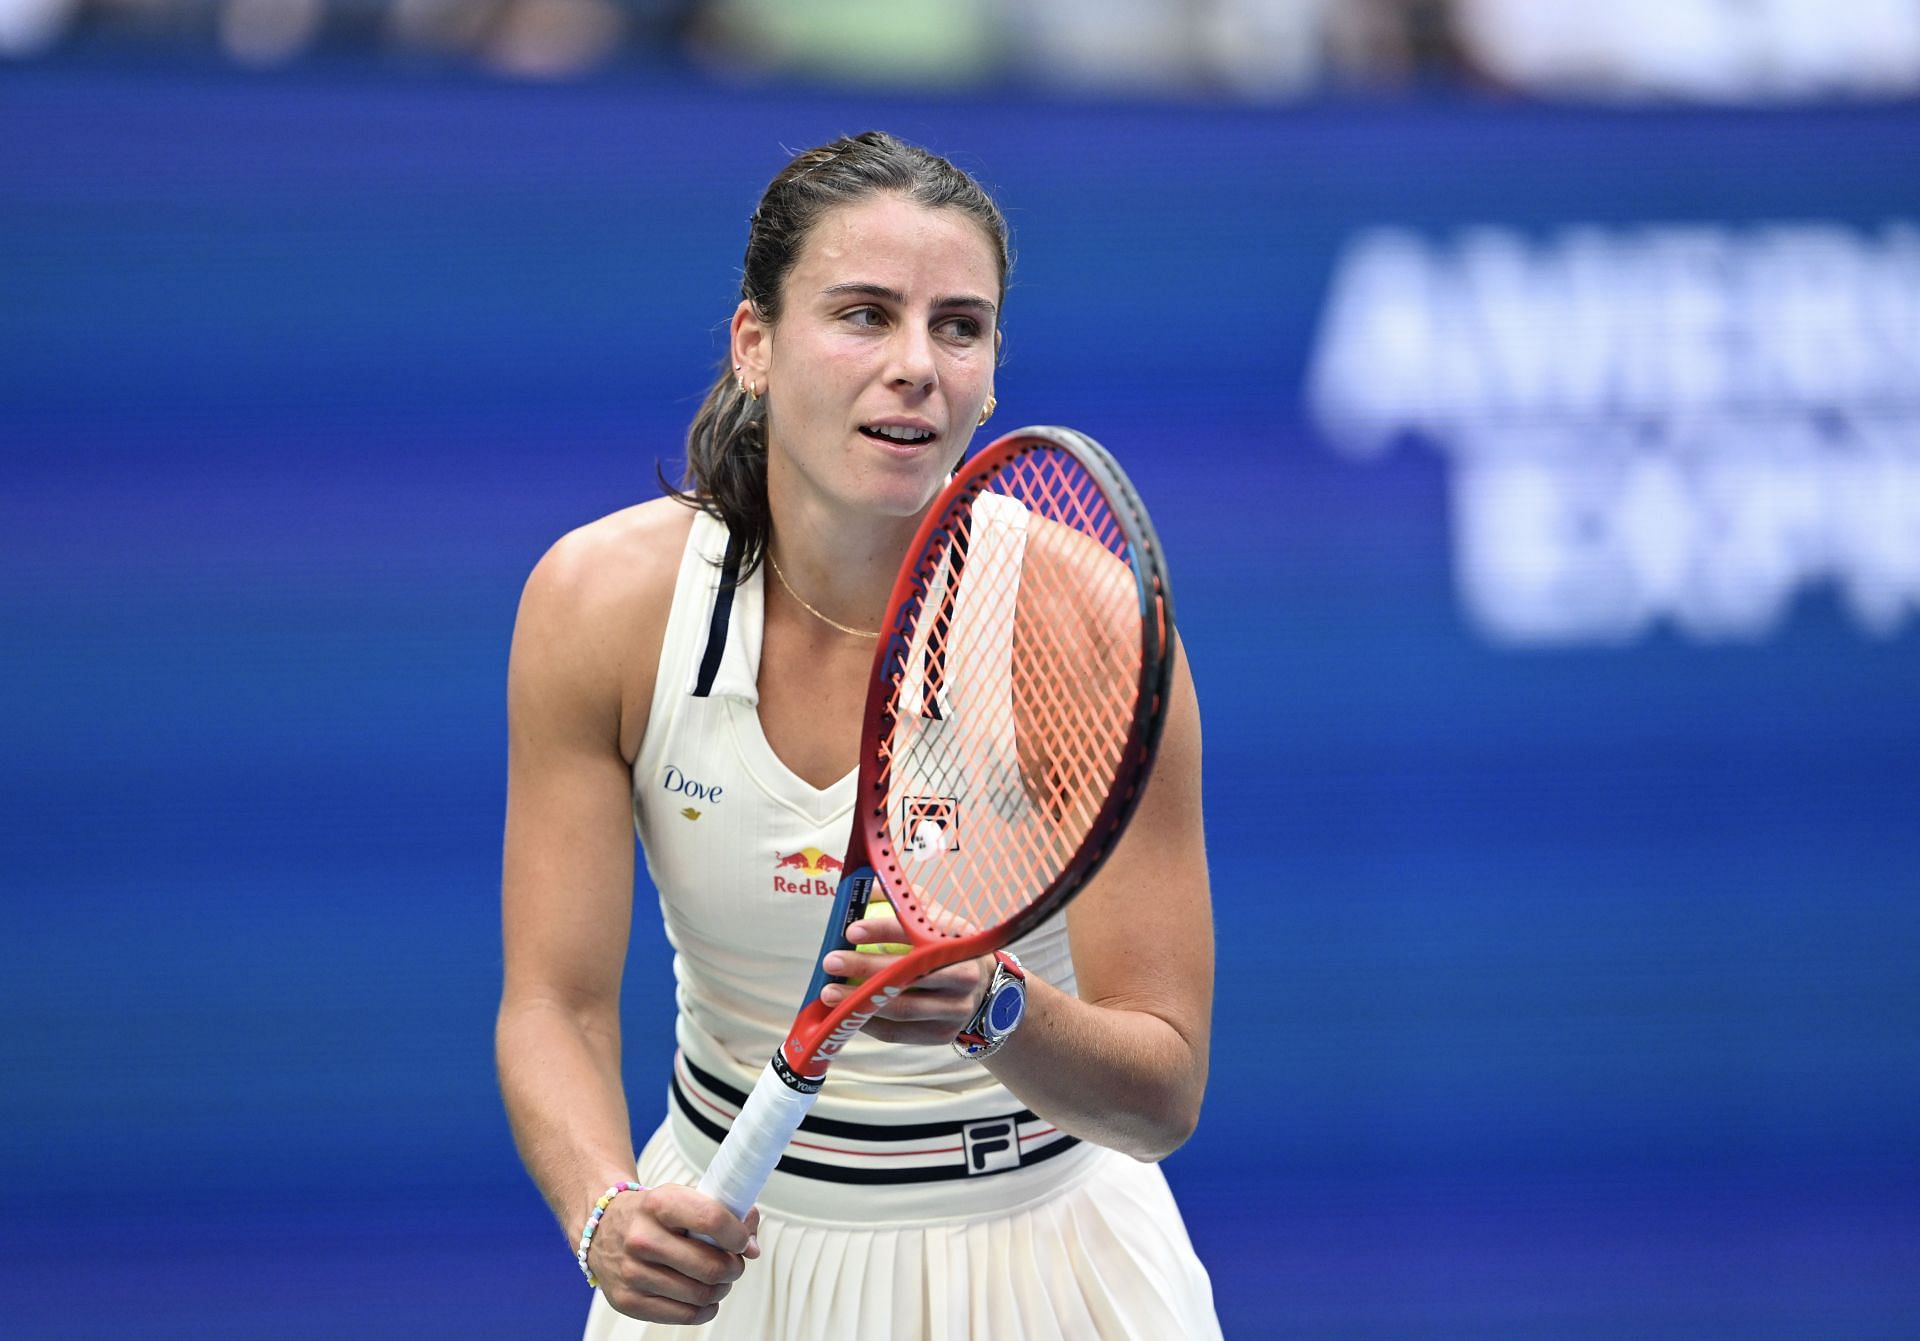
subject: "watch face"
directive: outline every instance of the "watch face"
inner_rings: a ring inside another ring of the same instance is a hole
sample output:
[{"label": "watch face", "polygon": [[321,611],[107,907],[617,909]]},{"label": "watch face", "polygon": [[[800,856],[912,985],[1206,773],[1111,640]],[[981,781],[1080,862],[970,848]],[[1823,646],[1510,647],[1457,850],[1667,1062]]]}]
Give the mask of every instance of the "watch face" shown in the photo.
[{"label": "watch face", "polygon": [[995,992],[990,1002],[985,1021],[988,1032],[996,1037],[1009,1033],[1017,1026],[1024,1012],[1025,998],[1024,985],[1016,980],[1003,983]]}]

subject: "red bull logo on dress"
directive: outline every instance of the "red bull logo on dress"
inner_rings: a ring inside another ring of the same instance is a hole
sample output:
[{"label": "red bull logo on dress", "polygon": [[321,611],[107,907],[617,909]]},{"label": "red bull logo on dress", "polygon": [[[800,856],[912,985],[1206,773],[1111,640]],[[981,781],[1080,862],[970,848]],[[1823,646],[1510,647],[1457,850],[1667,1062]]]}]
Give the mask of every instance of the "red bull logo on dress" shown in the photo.
[{"label": "red bull logo on dress", "polygon": [[807,847],[791,853],[775,853],[773,888],[776,893],[827,896],[834,894],[845,864],[839,859],[815,847]]}]

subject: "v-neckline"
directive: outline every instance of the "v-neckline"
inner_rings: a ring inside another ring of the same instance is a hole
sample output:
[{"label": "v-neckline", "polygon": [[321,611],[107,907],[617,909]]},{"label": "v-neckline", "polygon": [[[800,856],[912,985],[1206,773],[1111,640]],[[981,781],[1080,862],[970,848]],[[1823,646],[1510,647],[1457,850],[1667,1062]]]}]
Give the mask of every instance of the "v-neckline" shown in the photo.
[{"label": "v-neckline", "polygon": [[731,669],[740,682],[735,689],[752,691],[726,694],[726,718],[738,752],[766,796],[814,823],[828,823],[852,809],[858,766],[824,787],[815,786],[789,766],[770,743],[759,714],[758,674],[764,639],[766,565],[762,563],[736,593],[734,636],[738,639],[737,656]]},{"label": "v-neckline", "polygon": [[775,751],[765,733],[756,702],[730,696],[726,716],[737,749],[763,791],[771,799],[820,824],[836,818],[852,808],[858,769],[854,768],[825,787],[818,787],[796,773]]}]

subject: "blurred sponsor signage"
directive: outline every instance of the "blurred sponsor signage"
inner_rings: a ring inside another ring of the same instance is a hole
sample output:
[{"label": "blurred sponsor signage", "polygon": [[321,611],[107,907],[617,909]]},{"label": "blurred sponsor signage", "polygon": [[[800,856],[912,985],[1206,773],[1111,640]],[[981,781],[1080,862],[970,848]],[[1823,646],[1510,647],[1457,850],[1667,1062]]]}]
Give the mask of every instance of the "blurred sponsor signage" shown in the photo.
[{"label": "blurred sponsor signage", "polygon": [[1333,450],[1358,460],[1378,459],[1404,438],[1423,441],[1449,457],[1455,572],[1463,605],[1476,626],[1496,642],[1525,645],[1623,643],[1663,622],[1700,641],[1759,640],[1778,626],[1798,592],[1827,583],[1861,632],[1890,636],[1920,607],[1920,224],[1898,220],[1866,231],[1834,225],[1570,227],[1544,238],[1501,227],[1469,228],[1443,239],[1386,227],[1356,235],[1337,261],[1308,376],[1308,406]]}]

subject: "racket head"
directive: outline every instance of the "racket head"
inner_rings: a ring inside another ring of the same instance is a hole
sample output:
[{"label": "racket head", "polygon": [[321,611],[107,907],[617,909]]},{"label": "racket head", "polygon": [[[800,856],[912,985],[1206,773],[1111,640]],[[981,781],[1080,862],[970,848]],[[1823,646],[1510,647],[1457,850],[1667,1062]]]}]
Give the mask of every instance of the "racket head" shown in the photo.
[{"label": "racket head", "polygon": [[914,948],[954,945],[959,959],[995,949],[1038,925],[1080,890],[1105,862],[1136,808],[1160,741],[1172,672],[1173,606],[1163,550],[1139,496],[1112,455],[1086,434],[1044,425],[1005,434],[966,463],[926,515],[897,580],[870,682],[855,821],[870,861]]},{"label": "racket head", "polygon": [[903,925],[909,949],[831,1009],[817,999],[828,978],[819,969],[777,1062],[791,1084],[812,1083],[866,1021],[913,980],[937,968],[994,950],[1036,926],[1079,892],[1107,860],[1140,800],[1161,738],[1172,672],[1174,619],[1164,555],[1145,508],[1121,468],[1098,442],[1068,428],[1032,426],[1001,437],[966,462],[927,512],[898,574],[869,682],[848,858],[822,954],[845,944],[844,929],[862,915],[877,885]]},{"label": "racket head", "polygon": [[822,954],[845,945],[844,929],[863,915],[875,887],[885,892],[910,948],[830,1009],[817,998],[828,977],[819,969],[775,1065],[789,1085],[809,1090],[864,1023],[912,981],[945,965],[987,953],[1031,930],[1080,892],[1110,856],[1142,796],[1164,727],[1173,665],[1174,615],[1164,553],[1140,497],[1110,452],[1072,429],[1040,425],[1005,434],[964,463],[925,515],[896,578],[869,682],[857,774],[854,824]]}]

